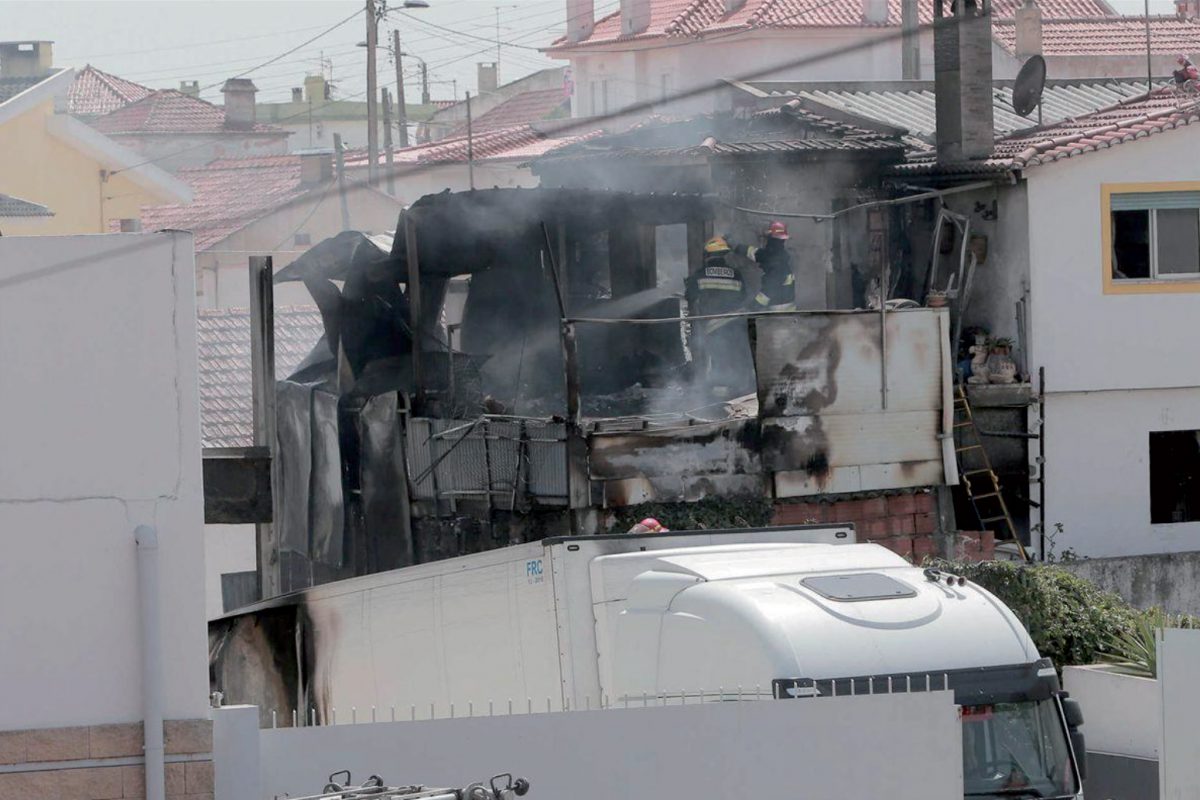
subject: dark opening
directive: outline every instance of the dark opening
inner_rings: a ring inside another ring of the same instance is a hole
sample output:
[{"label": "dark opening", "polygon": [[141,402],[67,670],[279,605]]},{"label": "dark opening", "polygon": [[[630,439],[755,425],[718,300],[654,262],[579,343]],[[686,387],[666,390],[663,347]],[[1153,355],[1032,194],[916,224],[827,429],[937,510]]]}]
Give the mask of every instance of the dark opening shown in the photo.
[{"label": "dark opening", "polygon": [[1149,242],[1150,212],[1146,210],[1123,210],[1112,212],[1113,248],[1112,270],[1114,279],[1147,279],[1151,277],[1150,268],[1150,246]]},{"label": "dark opening", "polygon": [[1182,431],[1151,432],[1149,436],[1151,501],[1151,521],[1154,525],[1195,521],[1200,520],[1200,431],[1188,430]]}]

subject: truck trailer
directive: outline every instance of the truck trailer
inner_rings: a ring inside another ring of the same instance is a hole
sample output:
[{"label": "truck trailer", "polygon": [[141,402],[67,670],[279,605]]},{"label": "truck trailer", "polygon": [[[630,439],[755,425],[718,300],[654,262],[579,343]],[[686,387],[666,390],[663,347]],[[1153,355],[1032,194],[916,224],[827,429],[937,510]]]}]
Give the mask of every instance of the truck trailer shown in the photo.
[{"label": "truck trailer", "polygon": [[963,711],[963,765],[966,796],[1082,798],[1084,751],[1079,707],[1060,690],[1057,674],[1012,611],[985,589],[957,576],[915,566],[880,545],[855,543],[853,526],[803,526],[793,528],[559,537],[337,582],[258,604],[214,621],[210,627],[213,684],[228,702],[259,704],[263,716],[303,724],[328,723],[339,709],[397,708],[402,718],[468,714],[468,709],[561,710],[758,697],[796,703],[801,714],[805,697],[835,694],[951,690]]}]

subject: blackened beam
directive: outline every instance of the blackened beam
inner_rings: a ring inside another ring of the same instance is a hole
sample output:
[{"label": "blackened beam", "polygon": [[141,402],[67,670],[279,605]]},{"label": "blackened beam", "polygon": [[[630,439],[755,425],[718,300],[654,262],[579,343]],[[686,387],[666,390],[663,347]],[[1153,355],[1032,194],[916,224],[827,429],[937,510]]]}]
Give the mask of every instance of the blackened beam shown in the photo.
[{"label": "blackened beam", "polygon": [[273,597],[281,592],[281,577],[279,569],[277,533],[272,522],[276,517],[274,513],[274,487],[278,482],[278,465],[274,456],[276,437],[275,370],[273,281],[273,258],[269,256],[252,256],[249,260],[253,426],[255,445],[266,448],[268,454],[272,512],[270,520],[256,522],[257,577],[260,597]]},{"label": "blackened beam", "polygon": [[204,448],[202,465],[204,500],[204,520],[206,524],[249,524],[268,523],[272,522],[271,457],[270,449],[264,446],[240,448]]},{"label": "blackened beam", "polygon": [[421,355],[421,347],[423,324],[421,309],[421,292],[416,223],[411,209],[404,213],[404,223],[408,277],[407,282],[407,298],[410,316],[410,329],[412,333],[412,368],[414,392],[418,408],[423,397],[423,379]]}]

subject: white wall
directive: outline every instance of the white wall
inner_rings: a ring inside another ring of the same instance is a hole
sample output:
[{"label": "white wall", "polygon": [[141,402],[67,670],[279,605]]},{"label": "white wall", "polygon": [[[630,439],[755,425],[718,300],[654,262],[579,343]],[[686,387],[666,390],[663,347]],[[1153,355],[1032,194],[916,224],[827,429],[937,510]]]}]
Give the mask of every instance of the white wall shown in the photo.
[{"label": "white wall", "polygon": [[1162,731],[1159,766],[1161,797],[1165,800],[1183,800],[1200,796],[1200,738],[1197,734],[1200,727],[1200,690],[1194,678],[1200,666],[1200,630],[1166,629],[1158,646],[1158,682],[1161,689]]},{"label": "white wall", "polygon": [[[1046,520],[1049,526],[1062,522],[1064,529],[1054,542],[1058,554],[1069,548],[1079,555],[1095,557],[1188,551],[1200,548],[1200,522],[1151,525],[1150,520],[1149,431],[1200,428],[1200,388],[1188,389],[1095,392],[1089,393],[1049,393],[1045,400],[1046,476]],[[1045,348],[1045,337],[1038,339],[1039,348]]]},{"label": "white wall", "polygon": [[13,729],[134,721],[142,718],[140,639],[134,528],[142,523],[158,527],[166,718],[206,717],[207,674],[204,608],[201,463],[199,439],[193,251],[191,235],[181,233],[0,238],[0,429],[0,535],[5,553],[0,562],[0,681],[4,698],[0,728]]},{"label": "white wall", "polygon": [[1111,389],[1200,386],[1200,359],[1195,358],[1196,321],[1200,316],[1200,293],[1103,295],[1102,290],[1101,204],[1100,189],[1102,183],[1194,180],[1197,171],[1189,168],[1200,145],[1200,126],[1188,126],[1135,142],[1033,168],[1027,172],[1032,283],[1032,328],[1038,351],[1037,364],[1045,366],[1051,392]]},{"label": "white wall", "polygon": [[252,571],[257,568],[256,535],[255,525],[223,525],[211,524],[204,526],[206,618],[210,620],[223,615],[224,611],[223,605],[221,575],[228,573]]},{"label": "white wall", "polygon": [[[378,773],[392,786],[413,783],[454,788],[506,771],[531,780],[530,797],[593,800],[702,797],[725,798],[886,798],[896,800],[963,797],[961,724],[950,692],[861,696],[792,701],[730,702],[678,707],[593,711],[267,730],[261,736],[261,793],[266,798],[318,792],[333,771],[349,768],[357,781]],[[221,749],[221,727],[217,727],[215,747]]]}]

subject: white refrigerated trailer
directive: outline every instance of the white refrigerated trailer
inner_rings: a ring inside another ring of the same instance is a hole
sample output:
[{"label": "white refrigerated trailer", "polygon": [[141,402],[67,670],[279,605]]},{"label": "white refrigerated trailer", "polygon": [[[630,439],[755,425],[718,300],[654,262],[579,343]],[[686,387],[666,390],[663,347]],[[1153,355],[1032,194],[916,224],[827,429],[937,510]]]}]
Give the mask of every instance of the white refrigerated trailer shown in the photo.
[{"label": "white refrigerated trailer", "polygon": [[[1048,797],[1078,797],[1081,775],[1075,752],[1083,754],[1078,707],[1061,695],[1054,666],[1040,656],[1024,627],[1011,611],[985,589],[950,575],[920,568],[878,545],[855,543],[853,528],[837,526],[556,538],[329,584],[258,606],[214,623],[216,661],[247,663],[237,649],[252,640],[237,624],[291,605],[297,609],[297,640],[301,640],[297,705],[304,720],[330,721],[333,710],[396,709],[398,718],[616,707],[758,696],[798,702],[815,695],[951,689],[964,709],[964,775],[968,793]],[[255,702],[235,687],[216,686],[235,702]],[[217,684],[226,672],[216,663]]]}]

